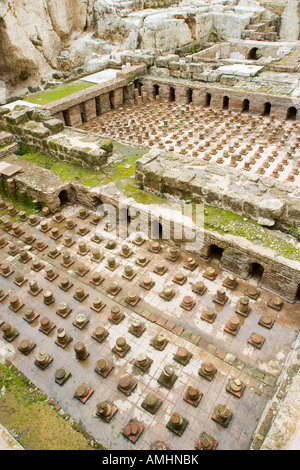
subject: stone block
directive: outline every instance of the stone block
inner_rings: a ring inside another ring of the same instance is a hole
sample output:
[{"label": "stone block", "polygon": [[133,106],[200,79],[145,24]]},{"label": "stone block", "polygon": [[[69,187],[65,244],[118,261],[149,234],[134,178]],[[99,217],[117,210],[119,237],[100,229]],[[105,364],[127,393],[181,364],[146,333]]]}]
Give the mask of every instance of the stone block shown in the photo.
[{"label": "stone block", "polygon": [[234,76],[230,75],[222,75],[220,78],[220,82],[222,85],[229,86],[234,86],[236,84],[237,80],[238,79]]},{"label": "stone block", "polygon": [[161,56],[156,59],[155,63],[156,67],[163,67],[168,68],[171,61],[174,62],[179,62],[179,56],[175,54],[170,54],[166,56]]},{"label": "stone block", "polygon": [[53,118],[44,122],[44,126],[49,129],[52,134],[56,134],[64,130],[65,127],[63,123],[60,119],[57,119]]},{"label": "stone block", "polygon": [[188,66],[188,71],[192,73],[197,73],[201,74],[204,70],[204,68],[203,64],[193,63],[189,63]]}]

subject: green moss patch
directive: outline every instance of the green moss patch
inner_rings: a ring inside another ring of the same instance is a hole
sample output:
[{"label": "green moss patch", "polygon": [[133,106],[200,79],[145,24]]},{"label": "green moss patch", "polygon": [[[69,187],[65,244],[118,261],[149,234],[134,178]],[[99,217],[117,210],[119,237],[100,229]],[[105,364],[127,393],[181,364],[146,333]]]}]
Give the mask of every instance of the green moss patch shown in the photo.
[{"label": "green moss patch", "polygon": [[277,254],[291,260],[300,261],[300,250],[292,244],[278,236],[272,236],[271,231],[264,228],[254,221],[243,217],[228,211],[213,207],[206,206],[204,214],[205,220],[204,225],[206,229],[212,230],[221,233],[226,233],[237,236],[243,237],[255,244],[270,248]]},{"label": "green moss patch", "polygon": [[135,173],[135,161],[142,156],[145,151],[125,146],[114,142],[114,154],[108,161],[107,165],[100,170],[95,170],[92,168],[82,168],[77,165],[62,161],[60,161],[53,157],[34,150],[27,146],[19,149],[15,153],[24,159],[41,167],[49,170],[55,173],[64,181],[70,181],[75,180],[82,184],[93,188],[101,185],[105,185],[113,181],[117,184],[121,180],[126,179],[128,183],[133,181],[132,179]]},{"label": "green moss patch", "polygon": [[58,86],[54,88],[51,88],[44,91],[33,94],[29,96],[25,96],[24,99],[26,101],[35,104],[45,105],[46,104],[68,96],[81,90],[89,88],[95,84],[87,82],[77,80],[77,81]]},{"label": "green moss patch", "polygon": [[17,436],[18,442],[27,450],[90,450],[92,449],[82,435],[74,430],[69,422],[63,419],[57,412],[53,411],[46,401],[47,397],[31,383],[27,383],[13,370],[6,365],[0,364],[0,422],[13,436]]}]

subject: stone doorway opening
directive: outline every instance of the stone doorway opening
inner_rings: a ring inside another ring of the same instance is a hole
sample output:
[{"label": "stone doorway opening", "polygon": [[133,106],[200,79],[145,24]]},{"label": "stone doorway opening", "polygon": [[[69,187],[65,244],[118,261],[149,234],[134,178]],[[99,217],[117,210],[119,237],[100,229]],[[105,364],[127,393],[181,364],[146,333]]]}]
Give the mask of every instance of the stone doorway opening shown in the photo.
[{"label": "stone doorway opening", "polygon": [[206,94],[205,103],[205,107],[210,107],[211,103],[211,94],[209,93]]},{"label": "stone doorway opening", "polygon": [[297,109],[294,107],[290,107],[287,112],[287,115],[286,119],[289,120],[295,120],[297,116]]},{"label": "stone doorway opening", "polygon": [[143,85],[142,84],[140,81],[141,80],[134,80],[134,88],[138,90],[139,95],[141,95],[141,90]]},{"label": "stone doorway opening", "polygon": [[131,218],[130,211],[129,212],[128,208],[121,208],[119,214],[119,224],[123,226],[128,227],[131,222]]},{"label": "stone doorway opening", "polygon": [[264,267],[260,264],[256,262],[250,266],[250,277],[253,279],[257,280],[258,283],[262,278],[264,271]]},{"label": "stone doorway opening", "polygon": [[245,113],[249,112],[250,106],[250,101],[247,99],[246,98],[243,102],[242,112]]},{"label": "stone doorway opening", "polygon": [[214,260],[221,261],[224,250],[216,245],[212,245],[209,247],[208,254],[210,259]]},{"label": "stone doorway opening", "polygon": [[224,96],[223,101],[223,110],[228,110],[229,108],[229,98],[228,96]]},{"label": "stone doorway opening", "polygon": [[156,83],[153,87],[154,99],[158,96],[159,96],[159,87]]},{"label": "stone doorway opening", "polygon": [[265,102],[263,114],[262,115],[266,117],[269,116],[270,116],[271,112],[271,107],[272,109],[271,103],[267,102],[266,104]]},{"label": "stone doorway opening", "polygon": [[72,203],[72,201],[70,199],[69,194],[67,190],[63,190],[59,193],[59,197],[61,204],[61,206]]},{"label": "stone doorway opening", "polygon": [[299,285],[296,293],[296,297],[295,298],[296,302],[300,302],[300,285]]},{"label": "stone doorway opening", "polygon": [[70,117],[69,110],[64,110],[63,113],[63,115],[65,123],[66,126],[71,127],[71,122]]},{"label": "stone doorway opening", "polygon": [[87,121],[86,111],[84,103],[81,103],[80,106],[80,111],[81,115],[82,123],[86,123]]},{"label": "stone doorway opening", "polygon": [[258,60],[259,58],[257,54],[258,49],[257,47],[253,47],[249,52],[248,56],[248,60]]},{"label": "stone doorway opening", "polygon": [[170,87],[170,91],[169,98],[170,102],[175,102],[175,89],[174,87]]}]

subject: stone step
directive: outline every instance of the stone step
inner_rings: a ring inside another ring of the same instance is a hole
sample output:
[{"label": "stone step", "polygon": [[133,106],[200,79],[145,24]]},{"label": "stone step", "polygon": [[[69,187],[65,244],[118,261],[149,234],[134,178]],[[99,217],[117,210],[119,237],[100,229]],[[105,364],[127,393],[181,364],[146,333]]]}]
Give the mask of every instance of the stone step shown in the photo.
[{"label": "stone step", "polygon": [[0,147],[2,147],[2,146],[13,142],[14,140],[13,135],[9,133],[4,131],[0,131]]},{"label": "stone step", "polygon": [[258,32],[257,31],[252,29],[247,29],[247,30],[245,29],[242,34],[244,38],[245,37],[249,37],[254,34]]},{"label": "stone step", "polygon": [[266,33],[254,31],[252,30],[245,30],[242,34],[242,39],[249,39],[257,41],[264,40],[264,37]]},{"label": "stone step", "polygon": [[255,24],[251,24],[245,27],[246,30],[250,29],[251,30],[257,31],[261,31],[265,29],[267,26],[267,24],[265,23],[259,23]]},{"label": "stone step", "polygon": [[18,144],[14,142],[14,143],[8,145],[2,148],[0,148],[0,159],[4,157],[13,153],[18,148]]}]

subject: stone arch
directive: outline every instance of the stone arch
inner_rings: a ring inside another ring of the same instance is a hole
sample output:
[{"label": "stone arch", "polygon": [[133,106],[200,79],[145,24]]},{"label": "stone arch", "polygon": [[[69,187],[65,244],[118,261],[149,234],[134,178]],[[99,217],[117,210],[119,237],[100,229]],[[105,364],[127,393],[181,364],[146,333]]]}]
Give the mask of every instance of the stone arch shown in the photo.
[{"label": "stone arch", "polygon": [[218,246],[218,245],[213,244],[208,247],[208,257],[212,259],[217,259],[215,260],[221,261],[223,255],[224,249]]},{"label": "stone arch", "polygon": [[292,106],[293,107],[288,108],[287,113],[286,119],[289,120],[295,120],[297,116],[297,110],[296,108]]},{"label": "stone arch", "polygon": [[65,189],[61,190],[59,194],[58,193],[58,198],[60,202],[60,206],[66,205],[69,204],[74,204],[76,198],[74,189],[72,188],[67,188],[69,189]]},{"label": "stone arch", "polygon": [[252,48],[251,48],[248,54],[248,60],[258,60],[259,58],[257,54],[258,50],[258,47],[254,47]]},{"label": "stone arch", "polygon": [[210,93],[206,93],[205,102],[205,107],[210,107],[211,103],[212,95]]},{"label": "stone arch", "polygon": [[264,268],[261,264],[257,262],[253,262],[250,266],[249,271],[249,276],[252,278],[258,279],[256,280],[259,281],[262,279],[264,272]]},{"label": "stone arch", "polygon": [[69,194],[68,196],[68,191],[66,190],[62,190],[59,194],[58,196],[60,200],[62,206],[63,205],[69,203],[70,203]]},{"label": "stone arch", "polygon": [[244,99],[242,107],[242,112],[246,113],[249,112],[250,106],[250,101],[248,99]]},{"label": "stone arch", "polygon": [[228,96],[224,96],[223,99],[223,107],[222,105],[223,110],[228,110],[229,108],[229,98]]},{"label": "stone arch", "polygon": [[270,116],[271,112],[272,106],[270,102],[266,102],[264,105],[264,110],[262,115],[265,116]]},{"label": "stone arch", "polygon": [[141,92],[142,84],[139,79],[135,79],[137,80],[134,80],[134,88],[138,90],[139,95],[141,95]]},{"label": "stone arch", "polygon": [[100,196],[93,196],[93,206],[98,210],[102,209],[101,210],[101,212],[104,212],[104,205],[102,200]]}]

